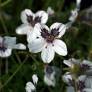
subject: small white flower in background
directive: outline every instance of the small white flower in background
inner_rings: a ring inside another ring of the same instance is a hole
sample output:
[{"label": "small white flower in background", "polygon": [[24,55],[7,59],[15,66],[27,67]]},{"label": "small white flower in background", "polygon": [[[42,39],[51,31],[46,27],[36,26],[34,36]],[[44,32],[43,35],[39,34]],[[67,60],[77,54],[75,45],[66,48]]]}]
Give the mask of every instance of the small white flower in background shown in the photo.
[{"label": "small white flower in background", "polygon": [[[27,34],[28,37],[32,35],[33,31],[34,28],[36,23],[46,24],[45,23],[47,22],[48,18],[48,14],[44,11],[42,11],[42,10],[35,13],[35,14],[29,9],[25,9],[25,10],[21,12],[21,20],[23,24],[16,29],[16,33],[19,34]],[[28,38],[27,40],[29,41]]]},{"label": "small white flower in background", "polygon": [[37,84],[38,80],[38,78],[36,74],[33,74],[32,79],[34,84]]},{"label": "small white flower in background", "polygon": [[33,74],[32,76],[33,84],[32,82],[28,82],[26,83],[26,87],[25,88],[26,92],[31,92],[36,91],[36,87],[38,80],[37,74]]},{"label": "small white flower in background", "polygon": [[71,11],[71,14],[69,18],[69,21],[74,22],[76,19],[78,15],[78,11],[79,10],[75,9]]},{"label": "small white flower in background", "polygon": [[50,16],[54,15],[55,11],[50,7],[48,7],[47,10],[48,15]]},{"label": "small white flower in background", "polygon": [[56,71],[55,73],[54,67],[48,66],[46,66],[44,72],[45,72],[44,79],[45,84],[49,86],[53,86],[54,87],[56,83],[55,77]]},{"label": "small white flower in background", "polygon": [[77,9],[80,9],[80,6],[81,0],[76,0],[76,5]]},{"label": "small white flower in background", "polygon": [[12,51],[12,49],[18,49],[22,50],[26,49],[26,46],[20,43],[16,44],[16,37],[11,37],[7,36],[1,37],[0,35],[0,57],[7,57],[11,55]]},{"label": "small white flower in background", "polygon": [[63,36],[65,33],[66,29],[66,25],[62,24],[63,23],[59,23],[55,22],[57,23],[52,24],[50,28],[50,29],[45,25],[36,24],[34,30],[34,34],[31,36],[30,41],[28,44],[29,51],[35,53],[41,52],[41,57],[44,63],[49,63],[54,59],[55,53],[55,52],[60,55],[65,56],[67,55],[67,47],[65,43],[61,40],[58,39]]},{"label": "small white flower in background", "polygon": [[26,92],[31,92],[35,90],[36,90],[36,89],[32,82],[28,82],[27,81],[26,86],[25,88]]}]

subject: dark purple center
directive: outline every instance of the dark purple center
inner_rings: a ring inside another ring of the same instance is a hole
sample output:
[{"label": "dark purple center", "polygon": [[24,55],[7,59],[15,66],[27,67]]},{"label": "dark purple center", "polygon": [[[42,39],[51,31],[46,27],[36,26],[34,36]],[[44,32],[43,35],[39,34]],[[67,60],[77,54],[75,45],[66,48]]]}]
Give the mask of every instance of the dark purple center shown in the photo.
[{"label": "dark purple center", "polygon": [[52,29],[50,33],[48,32],[49,31],[44,28],[42,28],[41,31],[41,35],[48,43],[52,43],[54,41],[55,37],[57,37],[59,34],[59,30],[58,32],[59,28],[57,30],[56,28]]},{"label": "dark purple center", "polygon": [[85,82],[83,81],[78,81],[77,86],[78,89],[82,92],[84,91],[82,91],[85,87]]},{"label": "dark purple center", "polygon": [[28,16],[27,14],[27,21],[34,27],[36,23],[40,23],[41,21],[41,17],[37,16],[33,19],[33,16]]},{"label": "dark purple center", "polygon": [[6,52],[4,51],[7,49],[5,45],[4,40],[1,42],[0,43],[0,51]]},{"label": "dark purple center", "polygon": [[46,73],[50,74],[53,73],[53,68],[51,66],[47,66],[46,69]]},{"label": "dark purple center", "polygon": [[81,64],[80,67],[80,69],[84,72],[90,69],[90,66],[87,64]]}]

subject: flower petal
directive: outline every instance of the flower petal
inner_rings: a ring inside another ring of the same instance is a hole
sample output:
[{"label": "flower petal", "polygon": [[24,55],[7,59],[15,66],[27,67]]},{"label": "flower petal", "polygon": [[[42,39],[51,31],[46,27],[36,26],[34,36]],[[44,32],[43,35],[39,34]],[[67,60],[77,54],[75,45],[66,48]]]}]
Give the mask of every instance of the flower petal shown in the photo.
[{"label": "flower petal", "polygon": [[75,92],[74,89],[74,87],[70,86],[69,85],[66,89],[66,92]]},{"label": "flower petal", "polygon": [[23,24],[21,25],[16,29],[16,33],[21,35],[30,34],[31,34],[31,31],[33,31],[33,27],[30,25]]},{"label": "flower petal", "polygon": [[0,43],[2,43],[3,39],[4,38],[0,36]]},{"label": "flower petal", "polygon": [[44,11],[38,11],[35,15],[35,17],[37,17],[41,18],[41,23],[44,24],[47,22],[48,18],[48,14]]},{"label": "flower petal", "polygon": [[59,38],[65,34],[66,30],[66,26],[64,24],[56,22],[57,23],[54,23],[51,25],[50,30],[57,29],[55,30],[59,32],[59,35],[57,37]]},{"label": "flower petal", "polygon": [[28,43],[29,43],[35,40],[36,38],[41,37],[41,25],[38,23],[37,23],[34,28],[32,32],[31,33],[27,35],[27,39]]},{"label": "flower petal", "polygon": [[16,44],[13,48],[13,49],[17,49],[24,50],[26,49],[26,46],[23,44],[20,43]]},{"label": "flower petal", "polygon": [[27,19],[28,16],[30,16],[34,17],[34,13],[29,9],[25,9],[25,10],[21,12],[21,21],[25,24],[29,24],[28,20]]},{"label": "flower petal", "polygon": [[53,48],[57,54],[64,56],[68,55],[67,54],[67,49],[66,45],[63,41],[56,39],[53,44],[54,45]]},{"label": "flower petal", "polygon": [[92,88],[85,88],[84,87],[83,92],[92,92]]},{"label": "flower petal", "polygon": [[31,92],[35,90],[36,89],[32,82],[27,82],[26,85],[25,90],[26,88],[26,92]]},{"label": "flower petal", "polygon": [[42,50],[41,57],[44,63],[50,63],[54,58],[55,53],[52,47],[53,46],[49,44],[48,46],[47,46]]},{"label": "flower petal", "polygon": [[69,85],[70,83],[71,85],[70,80],[72,81],[72,76],[70,72],[66,72],[62,77],[63,81]]},{"label": "flower petal", "polygon": [[9,57],[11,54],[12,50],[11,49],[7,49],[4,51],[0,51],[0,57],[4,57],[2,58]]},{"label": "flower petal", "polygon": [[38,80],[38,78],[36,74],[33,74],[32,79],[34,84],[37,84]]},{"label": "flower petal", "polygon": [[54,87],[56,83],[55,78],[55,76],[52,77],[54,78],[47,77],[49,76],[44,75],[44,80],[45,84],[47,84],[49,86],[53,86]]},{"label": "flower petal", "polygon": [[45,45],[45,42],[43,38],[37,38],[37,39],[28,44],[28,47],[30,52],[37,53],[41,51]]}]

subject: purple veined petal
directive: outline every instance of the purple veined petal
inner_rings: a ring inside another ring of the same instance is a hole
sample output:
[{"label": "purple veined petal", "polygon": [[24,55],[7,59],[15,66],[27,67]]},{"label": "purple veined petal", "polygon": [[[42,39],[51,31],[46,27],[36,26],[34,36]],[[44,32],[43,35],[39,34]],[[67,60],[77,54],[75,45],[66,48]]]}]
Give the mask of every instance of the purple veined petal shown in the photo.
[{"label": "purple veined petal", "polygon": [[22,23],[27,24],[29,24],[28,20],[28,16],[31,16],[33,20],[34,16],[34,14],[30,9],[26,9],[22,11],[21,14],[21,19]]},{"label": "purple veined petal", "polygon": [[64,24],[56,22],[57,23],[53,23],[50,28],[50,32],[51,30],[55,35],[56,33],[56,37],[59,38],[63,36],[65,34],[66,30],[66,26]]},{"label": "purple veined petal", "polygon": [[11,55],[12,49],[7,49],[4,51],[0,51],[0,57],[5,58],[5,57],[9,57]]},{"label": "purple veined petal", "polygon": [[44,63],[49,63],[54,59],[55,53],[52,47],[52,44],[48,44],[48,45],[44,47],[46,48],[43,48],[41,55],[41,57]]},{"label": "purple veined petal", "polygon": [[70,84],[72,84],[69,82],[73,80],[72,75],[70,72],[66,72],[62,77],[63,81],[69,85]]},{"label": "purple veined petal", "polygon": [[67,47],[65,43],[63,41],[56,39],[53,43],[53,48],[56,53],[60,55],[65,56],[67,55]]},{"label": "purple veined petal", "polygon": [[54,75],[49,76],[49,77],[46,75],[44,75],[44,81],[46,85],[55,87],[56,82],[55,77]]},{"label": "purple veined petal", "polygon": [[43,38],[38,38],[33,41],[29,43],[28,42],[28,47],[30,52],[35,53],[41,52],[44,47],[45,47],[46,43]]},{"label": "purple veined petal", "polygon": [[23,24],[21,25],[16,29],[16,33],[22,35],[29,34],[33,31],[33,27],[30,25]]},{"label": "purple veined petal", "polygon": [[39,11],[35,14],[35,18],[39,17],[37,18],[40,19],[38,22],[44,24],[47,22],[48,18],[48,14],[44,11]]}]

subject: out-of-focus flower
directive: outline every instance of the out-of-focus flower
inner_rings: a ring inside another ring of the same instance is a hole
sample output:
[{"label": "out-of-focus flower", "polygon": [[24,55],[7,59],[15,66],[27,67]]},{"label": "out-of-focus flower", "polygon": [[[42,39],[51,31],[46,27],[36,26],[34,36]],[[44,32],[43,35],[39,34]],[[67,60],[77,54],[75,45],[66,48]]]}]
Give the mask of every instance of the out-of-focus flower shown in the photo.
[{"label": "out-of-focus flower", "polygon": [[35,90],[36,90],[36,89],[32,82],[28,82],[27,81],[26,86],[25,88],[26,92],[31,92]]},{"label": "out-of-focus flower", "polygon": [[32,76],[33,84],[32,82],[28,82],[26,83],[26,87],[25,88],[26,92],[31,92],[36,91],[36,87],[38,80],[37,74],[33,74]]},{"label": "out-of-focus flower", "polygon": [[44,79],[45,84],[47,84],[49,86],[53,86],[54,87],[56,83],[55,77],[56,73],[54,69],[54,67],[50,66],[46,66],[44,72],[45,72]]},{"label": "out-of-focus flower", "polygon": [[[65,92],[76,92],[74,91],[75,87],[75,82],[76,84],[76,88],[78,92],[85,92],[83,90],[85,89],[86,85],[85,86],[86,75],[82,75],[77,78],[79,79],[74,79],[72,74],[71,76],[71,73],[66,73],[63,77],[63,81],[67,83],[68,84],[67,91]],[[69,75],[68,76],[68,74],[69,74]]]},{"label": "out-of-focus flower", "polygon": [[[66,92],[75,92],[74,88],[75,90],[75,84],[76,82],[77,91],[80,92],[92,92],[92,76],[88,76],[84,75],[79,76],[78,79],[77,78],[74,82],[72,75],[69,73],[68,73],[63,76],[64,78],[63,77],[64,82],[68,84],[68,86],[66,88]],[[68,76],[68,74],[69,74],[69,75]]]},{"label": "out-of-focus flower", "polygon": [[30,42],[28,45],[29,51],[35,53],[41,52],[41,57],[44,63],[50,63],[53,59],[55,55],[55,52],[60,55],[65,56],[67,55],[67,48],[65,43],[61,40],[58,39],[63,36],[66,30],[66,25],[65,25],[61,23],[55,23],[51,25],[50,29],[45,25],[36,24],[35,28],[34,29],[34,33],[32,37],[31,35]]},{"label": "out-of-focus flower", "polygon": [[45,23],[47,22],[48,18],[48,14],[44,11],[42,11],[42,10],[35,13],[35,14],[29,9],[25,9],[25,10],[21,12],[21,20],[23,24],[16,29],[16,33],[19,34],[27,34],[28,37],[27,37],[28,42],[29,40],[28,39],[33,33],[33,29],[34,29],[36,23],[46,24]]},{"label": "out-of-focus flower", "polygon": [[[92,65],[91,61],[85,60],[82,61],[77,59],[72,58],[68,60],[65,60],[63,61],[64,63],[65,64],[72,69],[74,69],[75,72],[79,74],[83,74],[90,75],[90,74],[92,71]],[[75,68],[76,68],[76,69],[75,70]]]},{"label": "out-of-focus flower", "polygon": [[50,7],[48,7],[47,10],[48,15],[50,16],[54,15],[55,11]]},{"label": "out-of-focus flower", "polygon": [[16,44],[16,37],[11,37],[7,36],[3,37],[0,36],[0,57],[7,57],[11,55],[12,51],[12,49],[20,49],[21,50],[26,49],[26,46],[20,43]]},{"label": "out-of-focus flower", "polygon": [[78,15],[78,11],[79,10],[75,9],[71,11],[71,14],[69,18],[69,21],[74,22],[76,19]]},{"label": "out-of-focus flower", "polygon": [[33,74],[32,79],[34,84],[37,84],[38,80],[38,78],[36,74]]}]

